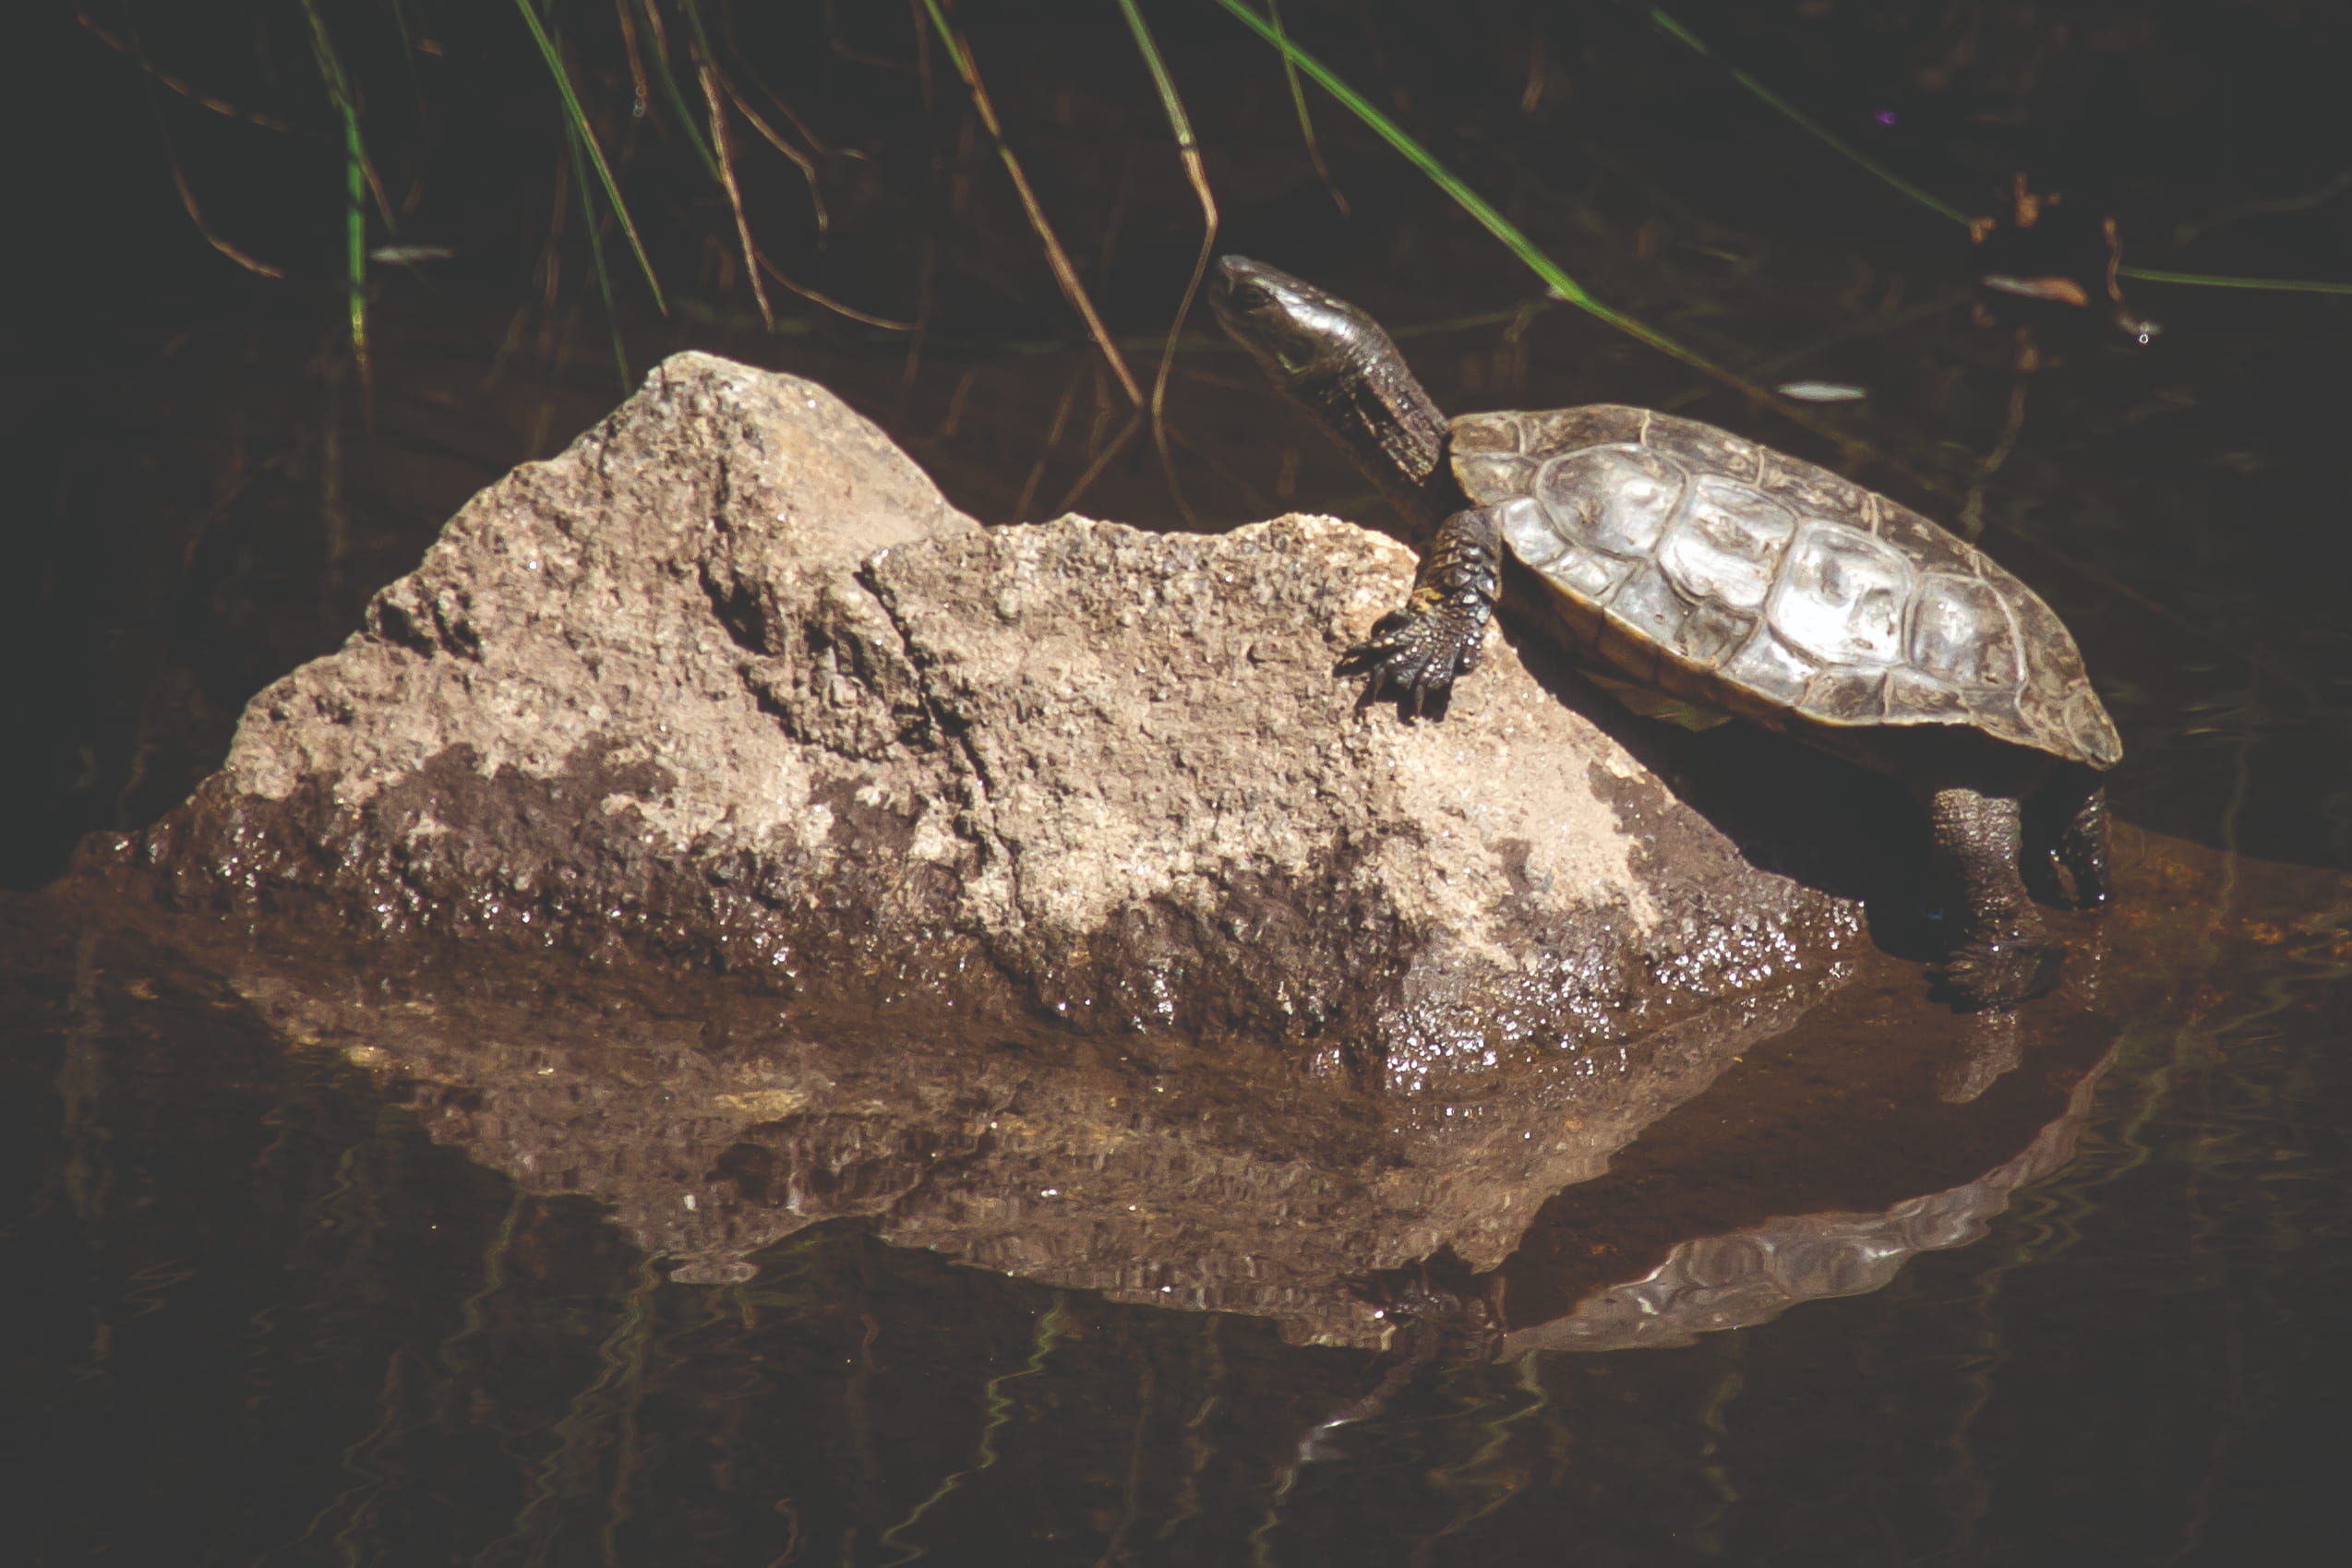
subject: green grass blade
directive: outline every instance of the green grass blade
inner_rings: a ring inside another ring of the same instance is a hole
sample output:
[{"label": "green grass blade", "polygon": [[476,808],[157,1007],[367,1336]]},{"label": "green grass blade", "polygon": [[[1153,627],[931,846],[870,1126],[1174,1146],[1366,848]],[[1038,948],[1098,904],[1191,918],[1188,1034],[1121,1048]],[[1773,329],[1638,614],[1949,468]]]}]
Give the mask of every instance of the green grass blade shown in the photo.
[{"label": "green grass blade", "polygon": [[608,327],[613,353],[624,395],[633,389],[633,379],[622,336],[603,242],[602,226],[588,181],[586,162],[578,129],[567,119],[565,126],[576,190],[589,242],[592,265]]},{"label": "green grass blade", "polygon": [[2276,279],[2185,272],[2130,267],[2118,268],[2118,276],[2145,281],[2231,289],[2352,294],[2352,282]]},{"label": "green grass blade", "polygon": [[603,188],[628,237],[631,248],[653,293],[658,310],[667,315],[666,299],[634,223],[564,66],[559,53],[531,0],[515,0],[516,8],[522,15],[558,87],[569,122],[592,162]]},{"label": "green grass blade", "polygon": [[[1631,337],[1747,396],[1782,409],[1810,427],[1817,423],[1779,402],[1770,393],[1646,324],[1602,303],[1557,265],[1494,208],[1442,164],[1433,154],[1328,69],[1241,0],[1217,2],[1292,61],[1302,71],[1433,181],[1537,275],[1550,293]],[[1855,446],[1853,437],[1824,429],[1843,446]]]},{"label": "green grass blade", "polygon": [[1775,93],[1742,69],[1714,54],[1709,46],[1662,8],[1650,7],[1650,18],[1664,32],[1700,55],[1713,60],[1754,96],[1791,122],[1890,186],[1948,220],[1966,226],[1969,221],[1967,215],[1873,160]]},{"label": "green grass blade", "polygon": [[1137,0],[1117,0],[1145,62],[1180,150],[1196,149],[1197,141],[1171,76],[1141,14]]},{"label": "green grass blade", "polygon": [[346,174],[345,203],[345,287],[350,338],[360,379],[364,385],[370,375],[366,286],[366,205],[367,197],[367,165],[355,98],[315,0],[303,0],[303,6],[310,30],[317,65],[344,126]]}]

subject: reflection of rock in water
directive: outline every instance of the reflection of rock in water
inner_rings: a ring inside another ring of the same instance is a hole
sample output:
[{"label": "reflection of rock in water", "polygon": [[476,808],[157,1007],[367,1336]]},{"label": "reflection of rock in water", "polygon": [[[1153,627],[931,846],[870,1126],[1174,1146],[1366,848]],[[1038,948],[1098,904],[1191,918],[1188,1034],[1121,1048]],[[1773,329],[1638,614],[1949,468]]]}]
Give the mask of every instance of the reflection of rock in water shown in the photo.
[{"label": "reflection of rock in water", "polygon": [[[1384,1301],[1446,1331],[1445,1299],[1413,1300],[1416,1280],[1488,1303],[1504,1350],[1677,1343],[1698,1331],[1765,1320],[1796,1299],[1878,1287],[1914,1251],[1963,1243],[2025,1183],[2064,1161],[2094,1080],[2128,1019],[2173,1019],[2235,961],[2212,856],[2125,830],[2122,904],[2107,921],[2060,920],[2070,942],[2113,941],[2113,962],[2016,1017],[1986,1052],[1980,1023],[1926,1003],[1908,964],[1867,957],[1851,980],[1767,1007],[1733,1004],[1621,1047],[1499,1069],[1469,1092],[1425,1095],[1314,1067],[1280,1045],[1091,1035],[936,993],[926,1005],[833,1010],[655,969],[489,956],[460,972],[430,943],[392,947],[358,964],[335,935],[257,931],[268,950],[174,920],[168,938],[233,983],[282,1039],[342,1050],[403,1093],[433,1133],[538,1193],[582,1192],[609,1205],[618,1227],[690,1283],[741,1278],[753,1253],[816,1222],[863,1217],[882,1239],[1122,1300],[1246,1312],[1276,1320],[1289,1338],[1370,1346],[1386,1339]],[[1954,1067],[2015,1056],[2008,1071],[1973,1071],[1969,1098],[1951,1095]],[[1449,1249],[1460,1277],[1424,1266]],[[2259,879],[2238,862],[2239,895]]]},{"label": "reflection of rock in water", "polygon": [[1696,1092],[1741,1051],[1787,1026],[1819,987],[1701,1014],[1626,1050],[1566,1054],[1549,1071],[1518,1071],[1477,1093],[1427,1098],[1375,1092],[1270,1047],[1127,1037],[1111,1044],[1047,1024],[974,1028],[948,1009],[894,1009],[844,1022],[718,986],[683,996],[652,977],[566,974],[566,964],[440,978],[377,976],[328,984],[322,965],[247,965],[236,984],[288,1038],[335,1046],[405,1089],[428,1131],[538,1192],[581,1191],[605,1202],[633,1241],[676,1260],[673,1277],[709,1284],[749,1275],[748,1255],[815,1222],[870,1215],[883,1238],[999,1270],[1156,1304],[1245,1311],[1279,1320],[1290,1337],[1377,1344],[1385,1323],[1348,1281],[1449,1248],[1481,1269],[1499,1263],[1543,1198],[1605,1167],[1610,1154]]},{"label": "reflection of rock in water", "polygon": [[[1957,1106],[1937,1095],[1940,1071],[1982,1023],[1926,1003],[1909,964],[1878,958],[1790,1034],[1815,992],[1707,1013],[1624,1048],[1496,1074],[1478,1095],[1418,1095],[1325,1073],[1275,1046],[1091,1036],[1047,1023],[973,1023],[949,999],[838,1016],[720,984],[684,991],[659,972],[586,973],[561,962],[332,980],[327,965],[245,961],[237,984],[282,1034],[330,1045],[400,1083],[430,1131],[540,1192],[582,1191],[611,1205],[617,1224],[690,1284],[749,1277],[751,1254],[815,1222],[864,1216],[884,1239],[1001,1271],[1136,1301],[1269,1316],[1293,1339],[1377,1345],[1397,1321],[1375,1276],[1446,1253],[1494,1288],[1513,1347],[1678,1343],[1694,1331],[1770,1317],[1795,1299],[1877,1287],[1914,1251],[1964,1241],[2014,1186],[2061,1159],[2109,1031],[2061,999],[2004,1036],[2029,1063]],[[1645,1251],[1663,1258],[1632,1285]]]}]

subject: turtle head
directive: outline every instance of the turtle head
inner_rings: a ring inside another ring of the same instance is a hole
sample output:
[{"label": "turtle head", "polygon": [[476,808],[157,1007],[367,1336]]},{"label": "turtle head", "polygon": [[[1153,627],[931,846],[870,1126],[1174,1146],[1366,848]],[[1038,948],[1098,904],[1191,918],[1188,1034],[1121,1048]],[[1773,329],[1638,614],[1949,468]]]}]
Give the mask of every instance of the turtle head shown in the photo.
[{"label": "turtle head", "polygon": [[1416,532],[1424,532],[1464,503],[1446,464],[1446,419],[1414,378],[1390,337],[1363,310],[1278,269],[1243,257],[1227,255],[1218,262],[1209,293],[1212,306],[1225,330],[1254,357],[1273,382],[1333,436],[1391,498]]},{"label": "turtle head", "polygon": [[1257,360],[1269,377],[1287,389],[1356,378],[1402,365],[1398,351],[1386,333],[1362,309],[1278,269],[1245,257],[1228,255],[1217,262],[1209,292],[1210,304],[1225,330]]}]

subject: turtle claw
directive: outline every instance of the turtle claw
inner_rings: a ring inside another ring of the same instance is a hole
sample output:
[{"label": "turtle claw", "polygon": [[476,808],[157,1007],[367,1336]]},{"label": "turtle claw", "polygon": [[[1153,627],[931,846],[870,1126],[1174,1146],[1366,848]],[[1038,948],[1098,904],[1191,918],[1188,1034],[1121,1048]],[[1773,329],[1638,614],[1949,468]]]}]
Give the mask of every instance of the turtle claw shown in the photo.
[{"label": "turtle claw", "polygon": [[1410,716],[1442,715],[1456,680],[1476,668],[1482,642],[1483,622],[1464,627],[1458,618],[1440,612],[1405,610],[1390,613],[1374,625],[1369,639],[1348,649],[1334,669],[1337,676],[1369,676],[1362,702],[1368,704],[1392,694]]},{"label": "turtle claw", "polygon": [[1933,973],[1933,987],[1938,998],[1969,1012],[2004,1011],[2055,990],[2062,970],[2063,948],[2042,935],[2013,931],[1969,939],[1956,948]]}]

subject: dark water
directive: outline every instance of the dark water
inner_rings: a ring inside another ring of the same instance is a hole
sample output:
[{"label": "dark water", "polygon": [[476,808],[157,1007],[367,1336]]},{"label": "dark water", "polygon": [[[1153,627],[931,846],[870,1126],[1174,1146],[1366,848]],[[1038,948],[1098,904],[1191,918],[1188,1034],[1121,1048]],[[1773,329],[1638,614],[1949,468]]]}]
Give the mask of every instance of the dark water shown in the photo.
[{"label": "dark water", "polygon": [[[2003,1035],[1926,1007],[1914,964],[1885,955],[1574,1187],[1510,1196],[1536,1214],[1494,1280],[1501,1343],[1408,1368],[1361,1345],[1368,1308],[1313,1243],[1341,1229],[1281,1183],[1314,1163],[1246,1136],[1279,1064],[1222,1059],[1198,1111],[1225,1174],[1095,1158],[1126,1068],[1042,1026],[1014,1053],[894,1020],[831,1022],[811,1059],[875,1062],[867,1098],[762,1165],[689,1095],[755,1097],[749,1003],[547,976],[411,974],[303,937],[188,941],[126,907],[39,892],[81,830],[141,826],[213,765],[249,692],[336,641],[471,488],[582,427],[618,396],[575,248],[548,311],[526,266],[382,281],[372,419],[335,368],[331,269],[274,293],[207,275],[113,55],[74,68],[143,186],[94,220],[110,243],[30,342],[62,369],[13,386],[28,522],[6,581],[11,823],[0,913],[1,1430],[11,1562],[256,1563],[2236,1563],[2334,1560],[2352,1454],[2352,622],[2343,611],[2345,299],[2134,286],[2168,330],[2149,352],[2046,321],[2053,365],[2021,377],[2008,328],[1972,323],[1965,247],[1631,25],[1510,19],[1492,40],[1381,9],[1342,62],[1424,106],[1451,156],[1594,288],[1731,363],[1871,388],[1822,414],[1886,455],[1859,475],[1950,519],[1974,499],[1990,547],[2068,617],[2126,735],[2118,907],[2064,926],[2074,980]],[[1900,125],[1870,150],[1983,210],[2019,164],[2082,183],[2155,267],[2346,277],[2352,200],[2238,210],[2325,190],[2343,164],[2340,23],[2308,6],[1886,6],[1846,27],[1841,7],[1691,6],[1689,20],[1853,132],[1890,103]],[[1229,240],[1373,303],[1450,407],[1655,401],[1819,458],[1829,448],[1556,306],[1363,138],[1325,126],[1355,216],[1338,220],[1293,141],[1280,84],[1230,72],[1222,35],[1170,35],[1224,182]],[[691,342],[822,377],[879,417],[988,521],[1052,515],[1117,427],[1006,198],[945,189],[942,324],[922,356],[813,315],[799,337],[746,334],[740,283],[679,261],[678,315],[629,322],[637,361]],[[1067,87],[1102,39],[1062,39],[1020,67],[1014,20],[978,20],[1000,90],[1120,329],[1155,337],[1197,235],[1174,176],[1121,174],[1150,133]],[[1361,508],[1360,482],[1203,344],[1170,386],[1186,502],[1205,527],[1299,505]],[[811,277],[913,297],[906,233],[870,217]],[[1098,515],[1187,525],[1143,442],[1081,497]],[[721,1217],[676,1201],[720,1185],[806,1218],[718,1237]],[[919,188],[946,120],[873,149],[882,188]],[[480,243],[511,196],[487,161],[452,186]],[[213,216],[261,244],[274,197],[213,186]],[[507,92],[486,92],[467,123],[505,146]],[[521,138],[542,204],[554,120]],[[851,91],[801,98],[847,130]]]}]

